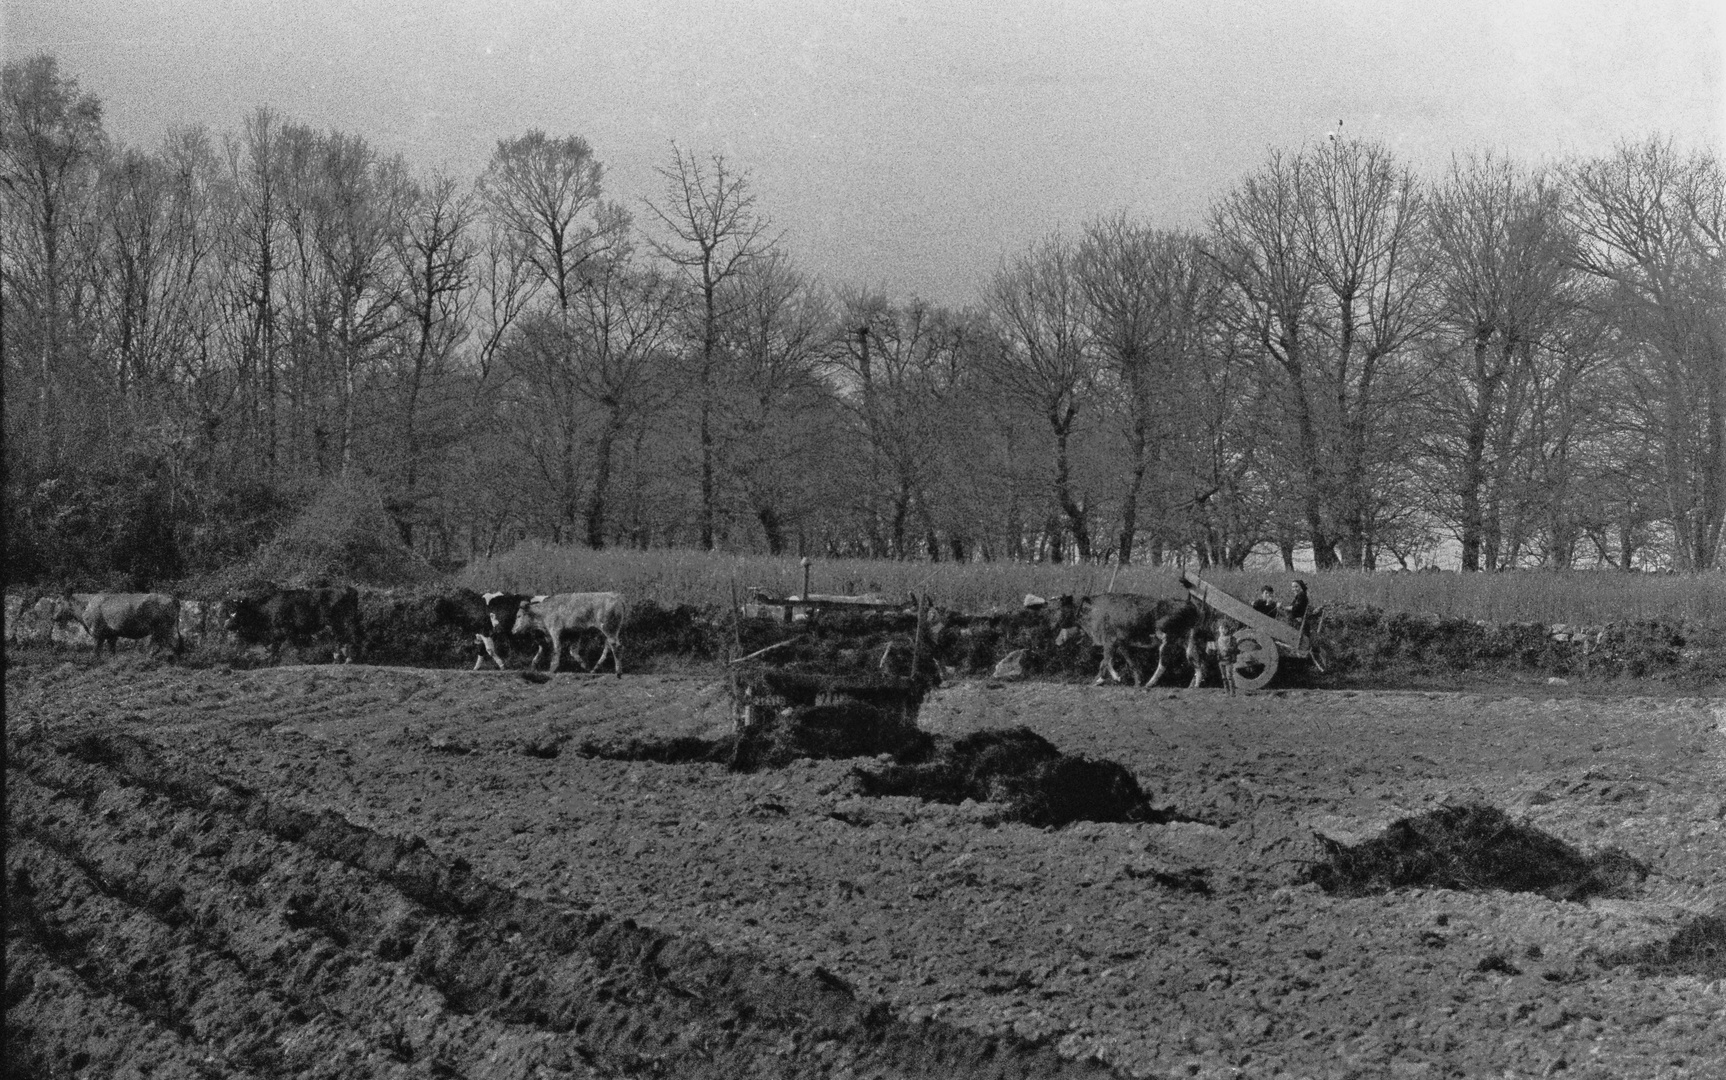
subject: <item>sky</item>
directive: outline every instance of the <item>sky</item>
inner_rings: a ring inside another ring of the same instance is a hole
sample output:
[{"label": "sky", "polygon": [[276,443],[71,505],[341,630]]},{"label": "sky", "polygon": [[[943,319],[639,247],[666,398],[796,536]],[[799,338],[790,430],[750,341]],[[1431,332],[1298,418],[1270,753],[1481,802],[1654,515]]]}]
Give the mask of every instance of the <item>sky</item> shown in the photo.
[{"label": "sky", "polygon": [[889,0],[614,0],[610,3],[543,0],[0,0],[0,45],[7,61],[50,52],[66,75],[103,100],[108,132],[129,145],[156,146],[172,126],[235,132],[251,110],[267,105],[300,124],[355,133],[422,170],[476,178],[499,140],[533,129],[585,137],[607,169],[606,194],[633,208],[641,224],[675,146],[747,170],[761,209],[799,265],[831,282],[951,304],[971,303],[1000,262],[1044,235],[1120,210],[1160,228],[1199,226],[1210,204],[1278,149],[1294,149],[1334,132],[1386,142],[1419,171],[1437,175],[1455,154],[1491,149],[1533,164],[1606,151],[1619,141],[1661,134],[1685,148],[1726,153],[1726,7],[1715,0],[1126,0],[893,2]]}]

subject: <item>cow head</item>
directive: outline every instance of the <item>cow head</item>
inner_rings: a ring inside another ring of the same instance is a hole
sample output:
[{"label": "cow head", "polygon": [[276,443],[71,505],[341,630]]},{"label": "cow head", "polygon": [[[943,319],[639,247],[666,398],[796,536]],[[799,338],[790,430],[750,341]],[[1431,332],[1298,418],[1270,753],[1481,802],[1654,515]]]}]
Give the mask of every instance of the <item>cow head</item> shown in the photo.
[{"label": "cow head", "polygon": [[261,629],[263,621],[262,608],[263,600],[253,597],[225,599],[217,608],[217,617],[224,630],[230,633],[239,633],[254,632]]},{"label": "cow head", "polygon": [[1057,632],[1080,626],[1089,610],[1091,597],[1076,598],[1070,594],[1064,594],[1050,601],[1044,610],[1044,617],[1050,629]]},{"label": "cow head", "polygon": [[44,595],[30,606],[30,610],[39,620],[60,624],[68,621],[71,616],[71,606],[69,597],[54,595]]},{"label": "cow head", "polygon": [[514,604],[498,603],[499,597],[494,597],[492,601],[488,601],[488,612],[493,635],[507,637],[513,634],[522,614],[528,608],[530,601],[522,600]]}]

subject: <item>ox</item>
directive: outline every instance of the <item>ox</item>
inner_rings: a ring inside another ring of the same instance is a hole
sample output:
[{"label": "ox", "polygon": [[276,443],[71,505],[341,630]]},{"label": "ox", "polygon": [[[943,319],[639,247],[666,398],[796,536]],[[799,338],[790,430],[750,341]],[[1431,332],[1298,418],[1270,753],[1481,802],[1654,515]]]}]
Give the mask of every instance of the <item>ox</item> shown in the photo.
[{"label": "ox", "polygon": [[[1076,626],[1104,652],[1095,683],[1100,685],[1108,679],[1122,681],[1115,665],[1116,648],[1122,649],[1136,685],[1155,686],[1177,665],[1183,652],[1193,671],[1192,687],[1202,686],[1205,659],[1199,643],[1203,620],[1199,608],[1188,600],[1170,600],[1132,594],[1106,594],[1081,598],[1076,604],[1072,597],[1062,597],[1054,614],[1057,625]],[[1158,660],[1155,670],[1147,682],[1130,646],[1149,646],[1154,637]]]},{"label": "ox", "polygon": [[79,622],[93,638],[98,658],[104,643],[108,645],[111,655],[117,655],[118,638],[138,639],[149,638],[154,649],[167,648],[177,659],[185,646],[178,629],[180,601],[162,593],[69,593],[46,601],[50,616],[56,623]]},{"label": "ox", "polygon": [[248,644],[268,644],[274,659],[278,659],[284,643],[307,644],[326,631],[338,642],[334,654],[345,663],[354,662],[362,637],[358,592],[352,586],[345,588],[275,588],[227,602],[224,628]]},{"label": "ox", "polygon": [[476,650],[474,670],[481,669],[487,656],[501,671],[506,665],[499,648],[500,640],[507,642],[513,634],[517,614],[522,602],[531,598],[524,595],[499,592],[477,593],[471,590],[463,589],[437,599],[433,615],[439,622],[456,628],[460,632],[473,634]]},{"label": "ox", "polygon": [[[612,658],[615,674],[621,677],[620,630],[627,613],[626,603],[620,593],[605,592],[560,594],[536,597],[523,601],[519,606],[513,630],[519,634],[538,631],[548,638],[551,650],[550,672],[559,670],[564,649],[564,634],[577,634],[586,629],[597,629],[605,639],[605,647],[589,670],[597,670],[608,654]],[[529,664],[530,669],[536,666],[545,647],[541,646]]]}]

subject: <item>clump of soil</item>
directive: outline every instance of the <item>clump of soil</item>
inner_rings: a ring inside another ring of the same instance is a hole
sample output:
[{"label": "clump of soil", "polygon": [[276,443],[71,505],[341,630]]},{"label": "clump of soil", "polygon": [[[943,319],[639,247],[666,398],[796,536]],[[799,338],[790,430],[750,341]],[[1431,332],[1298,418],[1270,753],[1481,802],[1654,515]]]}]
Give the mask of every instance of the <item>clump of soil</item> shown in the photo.
[{"label": "clump of soil", "polygon": [[1153,807],[1130,771],[1117,763],[1064,754],[1048,741],[1025,727],[1001,731],[980,731],[955,739],[938,738],[924,761],[897,762],[879,771],[858,773],[864,795],[905,795],[951,804],[970,800],[1006,804],[1006,819],[1034,825],[1059,827],[1080,820],[1107,822],[1168,822],[1177,815]]},{"label": "clump of soil", "polygon": [[1713,914],[1700,914],[1687,923],[1671,938],[1664,942],[1650,944],[1604,958],[1607,965],[1634,965],[1640,975],[1687,975],[1710,981],[1726,977],[1726,908],[1717,908]]},{"label": "clump of soil", "polygon": [[1581,900],[1590,896],[1618,893],[1647,877],[1648,867],[1619,849],[1607,849],[1590,856],[1544,831],[1512,821],[1502,810],[1481,803],[1443,807],[1425,814],[1395,821],[1378,838],[1352,846],[1318,835],[1325,859],[1305,872],[1305,880],[1319,884],[1328,893],[1350,897],[1376,894],[1407,887],[1432,887],[1466,891],[1490,889],[1540,893],[1555,899]]}]

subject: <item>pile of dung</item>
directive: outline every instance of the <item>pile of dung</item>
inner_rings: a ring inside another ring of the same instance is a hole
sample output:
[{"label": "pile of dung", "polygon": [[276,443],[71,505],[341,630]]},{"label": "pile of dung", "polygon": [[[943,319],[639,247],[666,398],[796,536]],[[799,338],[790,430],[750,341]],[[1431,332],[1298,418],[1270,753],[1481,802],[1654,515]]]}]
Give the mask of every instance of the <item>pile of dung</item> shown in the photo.
[{"label": "pile of dung", "polygon": [[731,768],[741,772],[780,767],[799,759],[839,759],[890,755],[896,760],[912,760],[927,754],[933,744],[933,737],[916,726],[914,714],[890,705],[842,698],[834,701],[789,708],[769,715],[750,725],[736,738]]},{"label": "pile of dung", "polygon": [[1726,906],[1710,914],[1699,914],[1689,921],[1671,938],[1663,942],[1649,944],[1605,958],[1607,965],[1633,965],[1641,975],[1687,975],[1706,981],[1726,979]]},{"label": "pile of dung", "polygon": [[616,743],[585,741],[579,745],[577,752],[584,757],[606,760],[651,762],[662,764],[729,763],[732,757],[733,739],[708,740],[690,736],[656,740],[631,739]]},{"label": "pile of dung", "polygon": [[1483,804],[1449,806],[1394,822],[1377,838],[1352,847],[1319,835],[1318,839],[1326,858],[1305,872],[1304,878],[1334,895],[1363,896],[1409,887],[1443,888],[1464,891],[1492,889],[1539,893],[1555,899],[1581,900],[1590,896],[1619,893],[1647,877],[1647,866],[1618,849],[1607,849],[1590,856],[1540,829],[1514,822],[1502,810]]},{"label": "pile of dung", "polygon": [[1076,821],[1121,822],[1167,822],[1179,816],[1153,807],[1131,772],[1118,763],[1064,754],[1048,741],[1025,727],[1002,731],[979,731],[957,739],[937,738],[933,750],[921,761],[898,761],[878,771],[858,773],[863,795],[900,795],[953,804],[969,799],[1006,805],[1006,819],[1041,826],[1062,826]]}]

